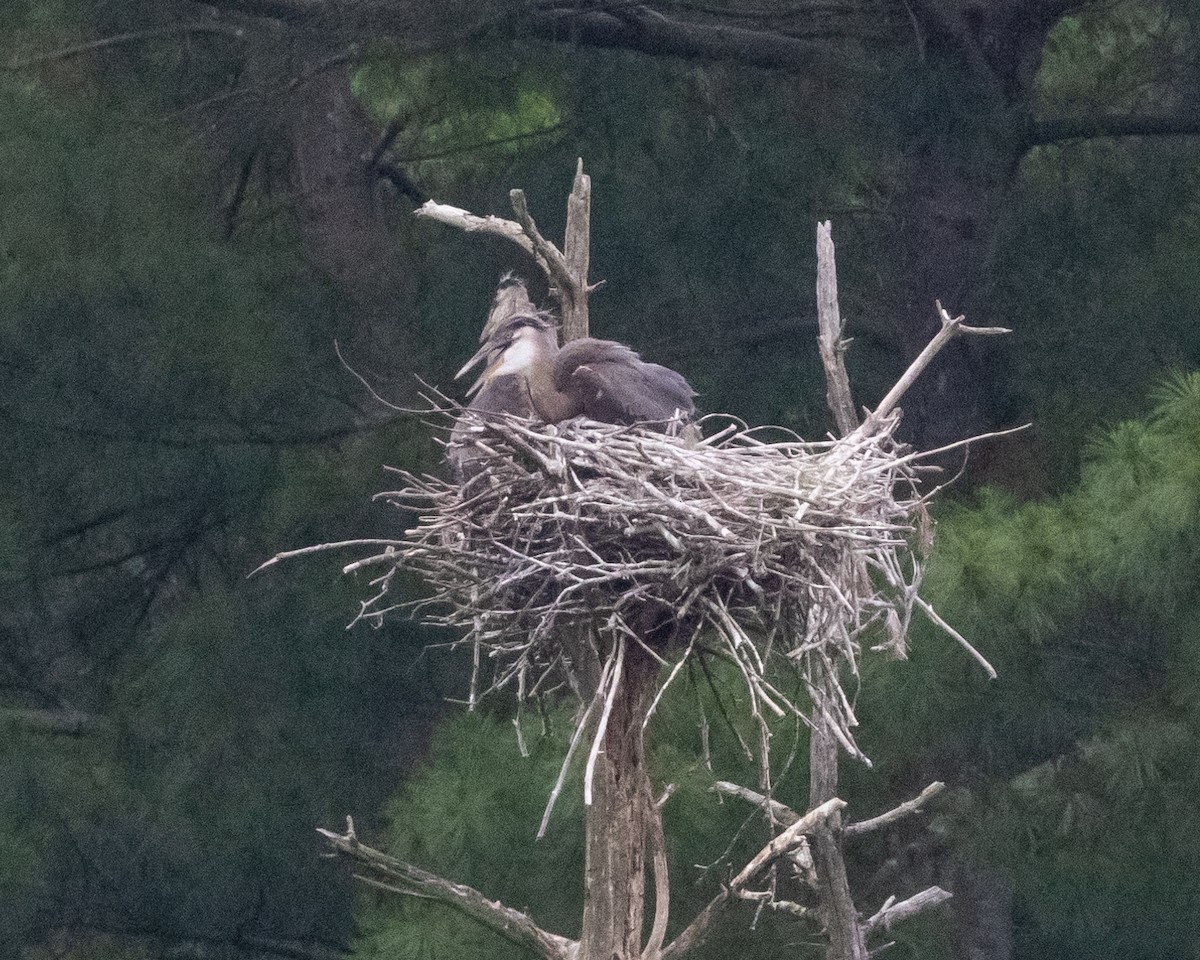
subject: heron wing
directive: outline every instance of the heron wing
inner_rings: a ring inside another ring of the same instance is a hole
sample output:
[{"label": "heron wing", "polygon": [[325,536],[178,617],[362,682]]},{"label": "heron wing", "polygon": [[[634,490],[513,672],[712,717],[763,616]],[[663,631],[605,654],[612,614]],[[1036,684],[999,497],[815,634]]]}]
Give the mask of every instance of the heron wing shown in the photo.
[{"label": "heron wing", "polygon": [[555,367],[555,387],[575,399],[586,417],[604,422],[619,423],[667,423],[680,411],[687,418],[694,414],[694,391],[681,374],[661,365],[644,362],[631,348],[617,342],[585,338],[568,343],[557,356]]}]

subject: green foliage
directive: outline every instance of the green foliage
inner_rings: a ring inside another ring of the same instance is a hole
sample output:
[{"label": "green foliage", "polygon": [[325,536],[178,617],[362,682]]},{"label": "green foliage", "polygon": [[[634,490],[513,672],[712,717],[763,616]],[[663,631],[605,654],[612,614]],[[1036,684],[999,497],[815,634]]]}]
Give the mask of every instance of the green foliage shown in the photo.
[{"label": "green foliage", "polygon": [[[1200,301],[1200,188],[1194,138],[1096,138],[1041,147],[1027,155],[1005,202],[983,297],[990,318],[1016,330],[1004,375],[1016,417],[1037,422],[1037,456],[1047,465],[1054,487],[1076,479],[1082,438],[1144,411],[1141,399],[1169,367],[1200,365],[1197,306]],[[1176,113],[1191,84],[1183,67],[1194,32],[1186,13],[1167,5],[1122,3],[1096,6],[1060,21],[1049,37],[1038,79],[1034,110],[1043,118]]]},{"label": "green foliage", "polygon": [[[457,148],[498,142],[502,155],[518,156],[522,146],[510,141],[549,130],[562,124],[560,73],[556,63],[522,58],[481,60],[470,52],[417,60],[382,50],[356,70],[351,87],[382,127],[394,121],[403,122],[401,155],[414,154],[410,162],[441,153],[455,154]],[[416,167],[422,175],[437,175],[428,167]]]},{"label": "green foliage", "polygon": [[[329,320],[345,310],[336,293],[309,271],[294,236],[280,227],[225,241],[198,172],[214,163],[186,128],[148,113],[156,91],[116,91],[98,82],[89,62],[63,62],[38,75],[0,74],[0,417],[6,448],[0,471],[0,810],[0,942],[5,956],[63,926],[163,937],[345,937],[350,924],[348,887],[315,856],[314,825],[335,822],[349,809],[376,810],[396,770],[395,745],[420,736],[439,690],[406,654],[424,638],[404,626],[344,633],[358,594],[327,563],[246,583],[246,574],[277,549],[311,542],[359,523],[383,461],[412,444],[411,463],[432,456],[409,424],[367,433],[347,415]],[[95,717],[94,729],[76,738],[24,730],[20,710],[68,708]],[[71,13],[33,5],[21,25],[35,41],[74,42],[81,27]]]},{"label": "green foliage", "polygon": [[[939,525],[938,548],[927,578],[928,594],[940,611],[994,662],[1001,677],[988,683],[932,627],[920,630],[909,662],[878,669],[864,681],[864,742],[886,776],[903,777],[913,766],[976,791],[958,814],[960,835],[975,852],[1013,875],[1024,920],[1019,929],[1019,954],[1028,957],[1088,957],[1102,948],[1138,958],[1177,956],[1197,924],[1200,817],[1193,746],[1200,733],[1200,692],[1197,560],[1200,555],[1200,375],[1180,376],[1160,391],[1151,417],[1119,425],[1090,447],[1079,487],[1051,503],[1021,505],[993,494],[955,510]],[[889,714],[906,718],[902,726],[876,724]]]},{"label": "green foliage", "polygon": [[[582,756],[577,759],[554,809],[545,838],[534,839],[569,741],[573,720],[570,710],[559,708],[540,718],[521,721],[530,755],[522,758],[511,720],[488,714],[461,714],[442,723],[433,739],[427,759],[386,810],[391,824],[387,848],[396,855],[453,880],[473,885],[487,896],[528,911],[541,927],[576,937],[582,909],[583,851]],[[656,728],[654,762],[657,778],[677,786],[664,811],[668,853],[673,868],[672,911],[676,926],[699,911],[734,870],[766,840],[754,811],[739,801],[719,802],[710,789],[715,774],[754,783],[758,767],[739,748],[739,738],[755,741],[757,734],[738,702],[740,677],[719,668],[710,687],[700,671],[681,679],[663,703]],[[523,952],[445,907],[388,895],[367,894],[371,906],[356,952],[358,956],[413,958],[448,956],[519,958]],[[754,913],[737,907],[732,930],[723,930],[699,956],[720,959],[734,950],[756,957],[796,956],[780,926],[768,917],[748,948],[744,928]],[[782,749],[776,761],[777,795],[799,805],[806,761],[794,755],[788,764],[788,749],[797,745],[798,730],[788,723],[775,732]],[[704,763],[695,711],[698,706],[711,718],[707,767]],[[726,723],[722,710],[740,727],[736,734]]]},{"label": "green foliage", "polygon": [[[583,156],[593,180],[592,274],[608,283],[592,300],[593,333],[634,343],[650,358],[686,370],[707,411],[733,410],[753,422],[776,422],[810,432],[824,430],[824,404],[815,352],[792,347],[812,338],[812,244],[796,242],[796,224],[839,215],[839,237],[860,252],[842,263],[845,312],[870,317],[868,287],[878,282],[876,239],[864,227],[879,196],[891,189],[882,145],[850,132],[864,105],[861,100],[822,99],[824,90],[797,90],[788,77],[747,75],[725,67],[649,60],[619,53],[516,46],[481,57],[475,48],[414,62],[380,49],[355,76],[356,90],[380,124],[401,121],[394,151],[423,186],[440,199],[483,213],[509,215],[508,188],[522,187],[545,235],[559,237],[563,226],[563,202],[577,158]],[[515,264],[511,253],[417,225],[399,238],[404,257],[423,278],[426,307],[417,323],[441,331],[435,339],[461,358],[470,341],[445,338],[486,295],[494,274]],[[852,361],[864,394],[875,395],[889,372],[882,337],[861,333]],[[481,282],[473,271],[465,280],[457,264],[467,256],[480,263]],[[502,142],[542,130],[547,135]]]},{"label": "green foliage", "polygon": [[[529,907],[535,920],[550,930],[569,931],[577,925],[582,902],[583,835],[580,790],[564,789],[544,840],[535,839],[547,797],[558,774],[570,732],[568,715],[563,710],[543,718],[544,732],[537,734],[538,719],[523,718],[531,752],[522,758],[513,726],[501,719],[478,714],[465,714],[441,726],[433,739],[428,759],[386,811],[392,825],[390,849],[397,855],[457,881],[468,883],[513,906]],[[415,958],[447,955],[521,957],[524,952],[439,906],[381,898],[356,953],[368,957]]]},{"label": "green foliage", "polygon": [[1040,106],[1051,114],[1094,113],[1099,106],[1124,113],[1170,105],[1172,82],[1178,79],[1162,66],[1186,58],[1188,28],[1185,19],[1173,17],[1168,5],[1121,2],[1082,10],[1059,21],[1050,32],[1044,50],[1045,61],[1036,78],[1036,95]]}]

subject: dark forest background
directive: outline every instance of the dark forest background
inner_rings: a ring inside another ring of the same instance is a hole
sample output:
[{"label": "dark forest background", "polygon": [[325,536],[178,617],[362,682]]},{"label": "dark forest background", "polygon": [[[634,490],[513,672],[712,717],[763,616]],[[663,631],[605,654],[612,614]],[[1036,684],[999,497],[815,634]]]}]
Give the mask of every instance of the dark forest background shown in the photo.
[{"label": "dark forest background", "polygon": [[[944,358],[905,406],[907,438],[926,449],[985,429],[1032,421],[1031,431],[979,447],[941,505],[928,596],[1001,672],[989,683],[957,647],[921,624],[907,662],[871,661],[858,698],[872,769],[845,774],[850,811],[869,816],[940,778],[951,788],[932,816],[872,843],[852,881],[863,904],[933,879],[956,891],[953,907],[896,931],[892,957],[1060,960],[1200,957],[1200,323],[1200,7],[1192,0],[665,0],[643,4],[594,0],[212,0],[0,0],[0,956],[28,959],[509,957],[514,950],[451,914],[366,891],[319,854],[313,828],[355,814],[361,835],[532,913],[545,927],[576,935],[582,856],[579,799],[567,790],[546,840],[532,840],[564,747],[565,714],[514,717],[503,702],[472,716],[446,701],[463,693],[464,663],[424,646],[448,639],[402,620],[345,630],[365,589],[326,555],[246,579],[275,550],[333,539],[397,533],[406,518],[371,504],[387,463],[438,471],[441,453],[424,424],[377,403],[334,353],[399,405],[416,401],[418,376],[451,392],[503,269],[531,270],[495,243],[415,220],[410,213],[425,198],[504,216],[509,187],[523,187],[546,234],[559,236],[576,156],[594,177],[592,329],[687,373],[705,408],[818,436],[828,429],[815,338],[813,226],[832,218],[858,400],[873,404],[935,327],[934,297],[977,324],[1012,326],[1013,337],[963,346]],[[665,810],[679,904],[704,902],[758,836],[743,810],[707,792],[713,778],[755,781],[720,700],[737,696],[718,674],[682,683],[654,733],[657,780],[680,784]],[[813,933],[747,909],[710,957],[814,956]],[[779,798],[804,806],[803,751],[776,779]],[[514,719],[531,749],[519,756]]]}]

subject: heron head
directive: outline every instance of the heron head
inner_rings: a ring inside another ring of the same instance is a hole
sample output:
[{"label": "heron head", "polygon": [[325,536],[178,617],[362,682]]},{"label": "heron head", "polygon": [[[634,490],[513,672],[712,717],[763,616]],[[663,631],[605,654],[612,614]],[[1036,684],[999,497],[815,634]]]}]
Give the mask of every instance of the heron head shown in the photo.
[{"label": "heron head", "polygon": [[496,289],[486,322],[480,336],[481,343],[485,342],[515,317],[520,316],[537,314],[537,310],[530,298],[524,281],[510,271],[502,276]]},{"label": "heron head", "polygon": [[557,349],[556,326],[542,315],[532,314],[511,317],[485,340],[480,349],[457,373],[455,379],[459,379],[480,362],[486,361],[485,370],[467,392],[467,396],[472,396],[488,382],[496,377],[511,374],[528,374],[535,363],[545,352]]}]

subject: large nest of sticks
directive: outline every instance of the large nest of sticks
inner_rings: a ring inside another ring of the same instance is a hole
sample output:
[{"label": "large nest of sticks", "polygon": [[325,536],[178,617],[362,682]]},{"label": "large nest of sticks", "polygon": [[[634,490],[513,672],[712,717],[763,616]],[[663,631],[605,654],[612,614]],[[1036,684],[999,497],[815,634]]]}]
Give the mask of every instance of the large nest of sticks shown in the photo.
[{"label": "large nest of sticks", "polygon": [[[772,659],[793,661],[806,681],[838,684],[841,663],[854,670],[865,631],[902,652],[903,637],[918,597],[921,500],[915,492],[916,458],[893,440],[891,420],[835,441],[807,442],[782,431],[726,426],[697,444],[638,428],[579,420],[549,427],[510,417],[483,418],[459,410],[442,412],[458,421],[454,436],[469,446],[473,477],[464,484],[401,472],[404,488],[379,495],[420,516],[417,524],[383,552],[349,566],[387,565],[361,615],[378,618],[396,607],[387,589],[400,566],[421,573],[433,594],[418,603],[427,621],[454,628],[476,652],[471,697],[507,686],[524,698],[569,679],[575,650],[564,641],[586,627],[603,652],[634,643],[666,664],[698,644],[722,652],[738,666],[746,682],[754,715],[807,714],[773,683]],[[851,703],[838,686],[821,698],[842,744],[855,755]]]}]

